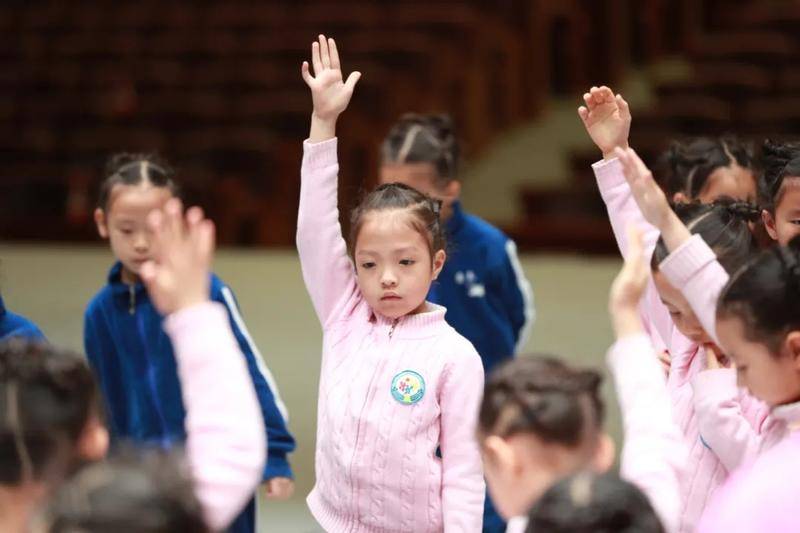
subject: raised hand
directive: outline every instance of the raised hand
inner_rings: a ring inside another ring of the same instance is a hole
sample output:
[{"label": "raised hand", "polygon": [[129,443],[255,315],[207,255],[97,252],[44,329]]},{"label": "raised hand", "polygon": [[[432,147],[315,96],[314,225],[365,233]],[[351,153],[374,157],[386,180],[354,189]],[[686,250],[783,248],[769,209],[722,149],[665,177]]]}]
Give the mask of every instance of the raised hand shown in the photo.
[{"label": "raised hand", "polygon": [[652,173],[632,148],[623,149],[617,148],[614,152],[622,164],[624,174],[635,200],[639,207],[642,214],[647,221],[662,231],[673,212],[663,191],[654,180]]},{"label": "raised hand", "polygon": [[204,219],[202,210],[198,207],[193,207],[188,210],[184,219],[181,201],[173,199],[168,201],[163,210],[157,210],[149,213],[147,223],[153,235],[154,257],[142,266],[140,275],[156,308],[161,314],[166,315],[209,300],[210,291],[210,269],[214,251],[215,231],[213,223],[209,220]]},{"label": "raised hand", "polygon": [[[318,41],[312,43],[312,63],[314,74],[310,74],[308,61],[304,61],[301,70],[302,77],[311,90],[313,105],[313,118],[326,125],[335,127],[335,122],[340,114],[346,109],[350,101],[356,84],[361,76],[360,72],[352,72],[344,82],[338,51],[334,39],[328,39],[323,35],[319,35]],[[312,123],[312,133],[314,128]]]},{"label": "raised hand", "polygon": [[628,228],[629,251],[625,263],[612,284],[609,296],[609,312],[618,338],[643,331],[638,311],[638,306],[648,282],[650,274],[649,265],[644,255],[644,250],[642,233],[634,225]]},{"label": "raised hand", "polygon": [[591,138],[602,152],[605,159],[613,157],[613,151],[616,147],[627,148],[631,121],[631,116],[627,102],[620,95],[616,95],[606,86],[592,88],[583,97],[586,105],[578,108],[578,113]]}]

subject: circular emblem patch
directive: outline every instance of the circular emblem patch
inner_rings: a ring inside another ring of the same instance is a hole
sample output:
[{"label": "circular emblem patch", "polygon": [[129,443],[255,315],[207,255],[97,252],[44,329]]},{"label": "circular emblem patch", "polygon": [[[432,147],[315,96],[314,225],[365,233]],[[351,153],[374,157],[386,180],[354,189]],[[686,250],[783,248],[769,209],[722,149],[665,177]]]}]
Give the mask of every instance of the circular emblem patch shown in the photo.
[{"label": "circular emblem patch", "polygon": [[391,393],[394,399],[403,404],[410,405],[417,403],[423,398],[425,391],[425,381],[421,375],[411,370],[405,370],[394,377],[391,384]]}]

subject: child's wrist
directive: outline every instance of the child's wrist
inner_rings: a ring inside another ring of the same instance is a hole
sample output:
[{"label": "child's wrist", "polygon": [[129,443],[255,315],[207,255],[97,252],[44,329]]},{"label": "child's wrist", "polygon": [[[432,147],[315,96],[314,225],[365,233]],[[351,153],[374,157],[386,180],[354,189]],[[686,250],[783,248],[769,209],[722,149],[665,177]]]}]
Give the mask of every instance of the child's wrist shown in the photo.
[{"label": "child's wrist", "polygon": [[615,149],[618,147],[623,150],[627,150],[630,145],[626,142],[613,146],[608,149],[602,150],[603,158],[606,162],[607,161],[617,158],[616,157]]},{"label": "child's wrist", "polygon": [[339,116],[331,117],[320,117],[316,112],[312,112],[309,140],[315,143],[320,142],[334,138],[336,135],[336,123]]}]

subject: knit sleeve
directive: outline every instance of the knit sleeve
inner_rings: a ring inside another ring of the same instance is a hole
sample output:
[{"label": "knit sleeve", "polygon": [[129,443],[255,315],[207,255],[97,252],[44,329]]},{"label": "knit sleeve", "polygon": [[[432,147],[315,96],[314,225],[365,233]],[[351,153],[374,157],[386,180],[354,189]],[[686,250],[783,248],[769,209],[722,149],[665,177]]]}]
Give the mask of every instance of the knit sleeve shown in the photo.
[{"label": "knit sleeve", "polygon": [[207,522],[213,530],[222,530],[233,520],[252,496],[261,478],[266,452],[266,441],[263,421],[254,389],[244,361],[230,327],[225,309],[221,304],[208,302],[182,310],[167,317],[164,322],[164,328],[173,344],[186,412],[186,450],[197,497],[201,504]]},{"label": "knit sleeve", "polygon": [[338,177],[337,138],[318,143],[304,142],[304,153],[301,170],[301,186],[296,239],[304,281],[319,319],[324,328],[339,317],[351,310],[360,298],[353,265],[348,255],[339,220],[338,199]]}]

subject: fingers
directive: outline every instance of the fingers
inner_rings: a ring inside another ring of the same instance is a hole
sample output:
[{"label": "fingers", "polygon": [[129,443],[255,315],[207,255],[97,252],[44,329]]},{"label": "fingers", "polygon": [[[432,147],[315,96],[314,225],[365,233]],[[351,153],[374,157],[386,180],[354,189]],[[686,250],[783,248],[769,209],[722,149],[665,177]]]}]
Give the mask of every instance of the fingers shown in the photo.
[{"label": "fingers", "polygon": [[625,99],[618,93],[616,96],[616,101],[619,108],[621,116],[626,119],[630,120],[631,116],[630,112],[629,105]]},{"label": "fingers", "polygon": [[586,121],[589,120],[589,110],[584,107],[585,106],[580,106],[578,109],[578,116],[580,117],[584,124],[586,124]]},{"label": "fingers", "polygon": [[361,72],[355,71],[349,75],[344,85],[351,91],[353,91],[357,83],[361,76]]},{"label": "fingers", "polygon": [[157,267],[154,261],[150,260],[142,264],[139,274],[144,283],[148,285],[155,279]]},{"label": "fingers", "polygon": [[309,71],[309,65],[307,61],[303,61],[302,65],[301,66],[301,75],[306,84],[310,85],[313,79]]},{"label": "fingers", "polygon": [[329,69],[331,66],[330,55],[328,46],[328,42],[324,35],[320,34],[318,38],[319,42],[319,48],[321,61],[323,68]]},{"label": "fingers", "polygon": [[330,68],[340,70],[341,68],[340,60],[338,52],[334,38],[328,38],[328,45],[330,60]]},{"label": "fingers", "polygon": [[320,54],[320,47],[319,42],[316,41],[312,43],[312,64],[314,71],[314,75],[315,77],[322,73],[323,67]]},{"label": "fingers", "polygon": [[211,263],[215,247],[215,227],[212,221],[208,220],[201,220],[195,228],[195,235],[194,233],[196,251],[202,261],[207,265]]},{"label": "fingers", "polygon": [[182,202],[174,197],[172,199],[168,200],[164,207],[165,220],[163,227],[165,231],[165,236],[171,240],[179,238],[184,234],[184,223],[182,215]]}]

